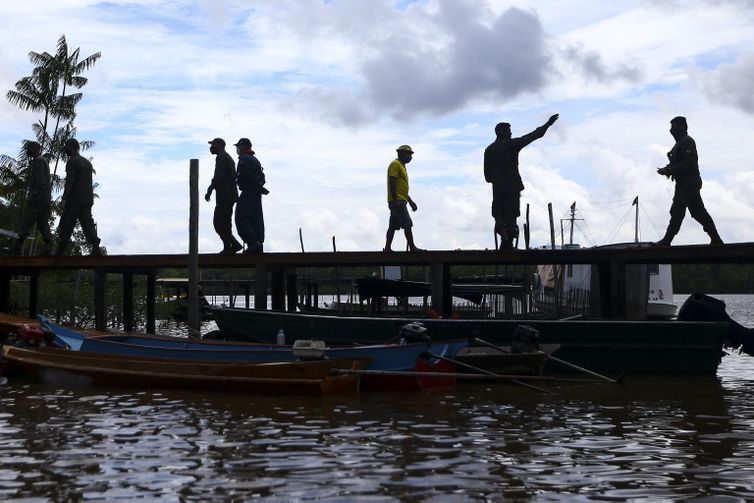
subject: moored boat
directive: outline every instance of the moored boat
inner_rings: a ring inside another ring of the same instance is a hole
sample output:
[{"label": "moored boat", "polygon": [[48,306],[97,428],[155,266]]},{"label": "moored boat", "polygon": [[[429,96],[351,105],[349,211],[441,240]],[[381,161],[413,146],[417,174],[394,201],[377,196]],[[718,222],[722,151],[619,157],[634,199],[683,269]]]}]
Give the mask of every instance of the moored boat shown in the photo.
[{"label": "moored boat", "polygon": [[[40,315],[40,326],[54,334],[54,344],[73,351],[130,357],[135,356],[178,360],[257,363],[266,362],[295,361],[299,358],[295,346],[258,343],[234,343],[230,342],[128,334],[87,336],[78,331],[57,325]],[[432,342],[426,341],[401,344],[385,344],[360,346],[348,345],[323,347],[321,356],[331,359],[358,358],[368,359],[365,370],[396,371],[438,372],[451,373],[455,371],[454,366],[436,356],[453,359],[459,350],[468,345],[466,338],[442,342]],[[448,384],[446,380],[434,378],[412,378],[390,379],[378,376],[366,376],[361,385],[361,389],[424,389]]]},{"label": "moored boat", "polygon": [[[728,327],[727,322],[677,321],[579,320],[566,321],[550,320],[525,320],[526,324],[540,331],[540,344],[560,344],[554,356],[598,372],[619,373],[714,375],[721,360]],[[402,326],[414,320],[404,317],[326,316],[276,311],[215,307],[213,311],[216,323],[227,340],[262,342],[274,341],[278,331],[282,328],[289,339],[320,339],[332,343],[346,343],[379,344],[395,336]],[[510,345],[515,328],[521,324],[522,320],[488,319],[424,319],[423,323],[433,341],[437,342],[466,337],[476,337],[501,346]],[[559,371],[560,367],[547,362],[545,371]]]},{"label": "moored boat", "polygon": [[169,360],[153,358],[117,356],[73,351],[56,348],[27,348],[4,346],[1,352],[6,361],[9,373],[23,374],[46,380],[52,376],[58,381],[61,373],[86,378],[87,384],[109,386],[136,386],[152,388],[179,388],[262,393],[305,394],[330,394],[357,391],[358,380],[355,376],[331,375],[333,368],[362,369],[367,360],[359,359],[323,360],[265,363],[231,363]]}]

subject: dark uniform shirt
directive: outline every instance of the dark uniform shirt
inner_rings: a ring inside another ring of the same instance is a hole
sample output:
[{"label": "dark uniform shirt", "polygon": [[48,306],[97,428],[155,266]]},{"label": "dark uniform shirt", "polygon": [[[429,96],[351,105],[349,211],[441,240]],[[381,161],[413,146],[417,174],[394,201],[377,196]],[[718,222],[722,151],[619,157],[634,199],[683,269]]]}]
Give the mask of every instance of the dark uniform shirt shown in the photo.
[{"label": "dark uniform shirt", "polygon": [[94,202],[92,178],[93,178],[93,168],[89,160],[78,154],[70,156],[66,165],[66,179],[64,193],[62,197],[67,206],[92,206]]},{"label": "dark uniform shirt", "polygon": [[676,141],[675,145],[667,155],[669,162],[667,166],[670,170],[671,175],[677,184],[690,185],[694,185],[701,184],[701,180],[698,163],[698,157],[695,142],[690,136],[686,135]]},{"label": "dark uniform shirt", "polygon": [[254,155],[246,154],[239,157],[237,172],[237,178],[238,186],[242,191],[246,191],[262,193],[264,185],[266,181],[262,166],[258,159]]},{"label": "dark uniform shirt", "polygon": [[49,164],[44,156],[40,155],[31,160],[31,168],[30,185],[28,197],[28,203],[32,206],[49,206],[51,203],[51,180]]},{"label": "dark uniform shirt", "polygon": [[210,185],[210,189],[216,190],[216,201],[218,204],[227,203],[235,203],[238,198],[238,193],[236,183],[236,169],[235,162],[227,151],[222,151],[216,155],[216,159],[214,176]]},{"label": "dark uniform shirt", "polygon": [[497,139],[484,150],[484,170],[485,180],[489,183],[504,185],[508,189],[514,191],[522,191],[524,187],[519,171],[519,162],[518,157],[521,150],[532,142],[544,136],[547,130],[544,125],[521,137],[508,139]]}]

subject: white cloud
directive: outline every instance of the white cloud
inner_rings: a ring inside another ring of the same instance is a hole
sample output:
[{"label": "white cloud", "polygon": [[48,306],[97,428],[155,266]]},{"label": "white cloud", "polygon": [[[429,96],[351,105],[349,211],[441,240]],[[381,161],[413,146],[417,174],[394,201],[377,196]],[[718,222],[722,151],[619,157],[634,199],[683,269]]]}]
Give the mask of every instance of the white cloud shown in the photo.
[{"label": "white cloud", "polygon": [[[590,239],[598,242],[633,239],[626,215],[634,195],[640,195],[643,238],[656,239],[666,226],[673,186],[654,172],[672,144],[667,121],[675,115],[686,115],[700,150],[704,200],[727,241],[749,241],[754,230],[750,199],[752,184],[745,147],[753,122],[750,95],[752,33],[745,3],[685,4],[683,10],[632,2],[530,2],[512,10],[508,2],[427,1],[398,8],[386,0],[248,2],[239,0],[161,2],[154,0],[104,2],[87,0],[14,3],[0,21],[7,43],[0,45],[0,83],[6,89],[31,70],[27,51],[53,51],[61,33],[85,55],[101,50],[102,58],[89,73],[77,120],[80,137],[97,141],[92,151],[100,196],[93,209],[104,243],[111,253],[183,253],[188,247],[188,159],[200,158],[200,193],[209,181],[214,161],[205,142],[218,135],[232,143],[242,136],[250,137],[267,174],[271,194],[264,199],[269,251],[298,251],[298,229],[302,227],[307,250],[331,250],[333,234],[340,250],[382,249],[386,228],[385,171],[399,144],[410,143],[418,153],[409,167],[412,194],[420,206],[414,217],[417,245],[434,249],[493,247],[490,186],[483,181],[481,166],[483,149],[493,140],[493,125],[504,120],[513,123],[514,134],[527,133],[557,111],[562,117],[544,138],[523,150],[520,167],[526,185],[521,204],[530,203],[533,245],[550,242],[547,202],[552,202],[557,226],[575,200]],[[0,102],[0,152],[15,155],[37,116]],[[200,250],[209,253],[221,248],[211,224],[213,205],[201,201]],[[676,242],[707,242],[698,223],[686,221]]]}]

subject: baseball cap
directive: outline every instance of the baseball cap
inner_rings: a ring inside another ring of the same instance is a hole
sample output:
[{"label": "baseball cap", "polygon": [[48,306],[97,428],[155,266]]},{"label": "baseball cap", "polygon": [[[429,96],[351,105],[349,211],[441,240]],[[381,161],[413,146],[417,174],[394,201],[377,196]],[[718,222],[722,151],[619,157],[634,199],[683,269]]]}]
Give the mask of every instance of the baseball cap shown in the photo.
[{"label": "baseball cap", "polygon": [[219,138],[215,138],[207,143],[212,144],[218,144],[223,147],[227,146],[226,145],[226,141],[225,143],[224,139],[217,137]]},{"label": "baseball cap", "polygon": [[410,153],[411,154],[415,153],[409,145],[402,145],[397,148],[398,153],[399,152],[402,152],[401,151]]},{"label": "baseball cap", "polygon": [[250,148],[252,145],[251,141],[247,138],[240,138],[236,144],[233,145],[236,146],[245,146]]}]

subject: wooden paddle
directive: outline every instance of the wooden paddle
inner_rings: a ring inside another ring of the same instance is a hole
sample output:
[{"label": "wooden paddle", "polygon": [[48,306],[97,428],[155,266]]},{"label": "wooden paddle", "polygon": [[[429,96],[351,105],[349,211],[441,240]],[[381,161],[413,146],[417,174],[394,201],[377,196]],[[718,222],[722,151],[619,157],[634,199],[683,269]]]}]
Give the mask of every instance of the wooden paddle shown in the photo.
[{"label": "wooden paddle", "polygon": [[[547,358],[573,369],[593,376],[610,383],[617,384],[622,384],[624,374],[620,375],[617,380],[592,371],[548,354],[546,354]],[[497,350],[504,353],[509,353],[511,352],[499,346],[476,337],[473,337],[475,341]]]},{"label": "wooden paddle", "polygon": [[[500,377],[508,377],[500,374],[455,360],[450,358],[435,354],[431,352],[426,352],[426,354],[435,358],[449,362],[475,371],[486,375]],[[556,393],[546,389],[542,388],[523,382],[519,378],[510,379],[510,382],[522,386],[544,393],[556,395]]]}]

